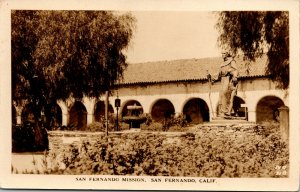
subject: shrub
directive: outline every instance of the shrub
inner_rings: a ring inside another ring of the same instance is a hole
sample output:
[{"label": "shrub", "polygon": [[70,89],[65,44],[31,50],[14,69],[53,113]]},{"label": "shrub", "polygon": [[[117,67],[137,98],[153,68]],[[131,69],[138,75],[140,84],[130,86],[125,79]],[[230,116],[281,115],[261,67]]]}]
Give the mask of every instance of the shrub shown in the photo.
[{"label": "shrub", "polygon": [[180,131],[180,129],[186,126],[187,126],[187,122],[185,118],[184,119],[183,115],[179,115],[178,117],[172,118],[167,119],[163,121],[163,131],[170,131],[171,126],[172,127],[171,131]]},{"label": "shrub", "polygon": [[146,131],[157,131],[155,132],[163,131],[163,124],[159,122],[152,122],[152,123],[148,125],[146,124],[141,124],[141,130]]},{"label": "shrub", "polygon": [[42,134],[41,143],[37,143],[36,141],[35,134],[35,123],[31,122],[26,122],[22,125],[17,125],[12,127],[12,151],[15,152],[25,152],[42,151],[49,148],[48,147],[49,143],[48,142],[48,135],[46,129],[42,126],[40,126],[41,136]]},{"label": "shrub", "polygon": [[275,121],[265,121],[261,123],[260,123],[257,128],[256,130],[258,134],[261,134],[267,136],[273,133],[277,133],[280,132],[280,123]]},{"label": "shrub", "polygon": [[154,122],[150,116],[146,116],[147,118],[146,122],[143,124],[142,124],[141,128],[142,130],[153,131],[185,131],[187,130],[183,128],[186,127],[188,125],[186,120],[185,119],[181,114],[180,116],[173,118],[168,118],[162,121],[158,122]]},{"label": "shrub", "polygon": [[288,172],[289,161],[288,144],[284,141],[282,141],[278,133],[273,133],[267,136],[258,134],[250,134],[246,132],[238,131],[236,133],[228,132],[219,132],[218,135],[208,128],[204,128],[194,133],[188,133],[180,137],[179,141],[163,142],[168,140],[165,134],[153,133],[138,133],[124,134],[116,136],[100,136],[96,143],[91,143],[87,140],[78,145],[71,145],[57,151],[50,151],[49,157],[50,161],[57,165],[63,163],[59,171],[56,167],[48,172],[52,174],[92,174],[115,175],[139,175],[162,176],[180,176],[203,177],[287,177],[287,175],[279,175],[276,171],[276,166],[286,166]]},{"label": "shrub", "polygon": [[[105,119],[106,118],[102,117],[100,118],[100,122],[94,122],[88,125],[85,131],[95,132],[99,131],[100,132],[104,132],[106,131],[105,124]],[[117,121],[116,117],[114,115],[110,115],[109,118],[108,132],[109,131],[116,131],[116,126]],[[120,117],[118,120],[119,120],[118,123],[119,131],[126,130],[130,129],[129,128],[128,124],[125,123],[120,120]]]},{"label": "shrub", "polygon": [[[116,131],[117,124],[117,120],[116,116],[113,116],[113,115],[109,117],[109,122],[110,122],[109,126],[111,131]],[[129,129],[129,125],[127,123],[123,122],[121,117],[118,117],[118,126],[119,130],[118,131],[128,130]]]},{"label": "shrub", "polygon": [[188,123],[185,117],[184,117],[181,113],[178,117],[174,118],[173,123],[181,128],[184,127],[188,126]]},{"label": "shrub", "polygon": [[86,129],[86,131],[95,132],[105,132],[105,125],[102,123],[98,122],[94,122],[90,124],[89,124]]},{"label": "shrub", "polygon": [[145,114],[146,119],[145,124],[145,125],[149,126],[153,121],[151,115],[147,114]]},{"label": "shrub", "polygon": [[129,124],[123,122],[119,122],[119,130],[121,131],[125,130],[129,130]]}]

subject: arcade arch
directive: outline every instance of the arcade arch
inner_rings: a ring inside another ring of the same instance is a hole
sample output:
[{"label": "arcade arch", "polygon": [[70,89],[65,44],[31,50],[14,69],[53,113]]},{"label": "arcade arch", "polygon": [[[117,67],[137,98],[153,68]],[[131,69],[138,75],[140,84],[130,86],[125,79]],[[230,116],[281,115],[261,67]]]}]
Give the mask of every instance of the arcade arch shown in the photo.
[{"label": "arcade arch", "polygon": [[161,121],[165,119],[170,118],[175,114],[175,109],[172,103],[167,99],[158,99],[153,105],[151,109],[151,116],[154,121]]},{"label": "arcade arch", "polygon": [[197,124],[201,123],[205,121],[209,121],[209,110],[208,106],[205,101],[199,98],[192,98],[187,101],[183,108],[183,113],[186,119],[189,123]]},{"label": "arcade arch", "polygon": [[237,116],[240,117],[246,117],[246,119],[248,118],[247,115],[247,108],[243,107],[242,108],[242,104],[245,104],[245,101],[241,98],[237,96],[234,97],[233,105],[233,109]]},{"label": "arcade arch", "polygon": [[[105,105],[104,101],[99,101],[95,104],[94,117],[94,121],[98,122],[102,122],[100,121],[103,120],[105,116]],[[109,104],[108,111],[108,113],[113,114],[114,112],[114,110],[111,104]]]},{"label": "arcade arch", "polygon": [[[243,104],[245,104],[245,101],[241,98],[237,96],[234,96],[233,104],[232,108],[232,112],[234,112],[237,117],[246,117],[246,119],[248,118],[247,115],[247,108],[240,106]],[[219,110],[218,103],[216,109],[217,114],[219,114]]]},{"label": "arcade arch", "polygon": [[[139,101],[135,100],[129,100],[125,102],[122,104],[122,107],[120,111],[122,116],[122,117],[128,115],[128,111],[127,107],[130,106],[134,105],[138,106],[142,106]],[[142,113],[145,111],[142,109],[141,113]]]},{"label": "arcade arch", "polygon": [[82,102],[78,101],[75,101],[75,102],[71,108],[70,107],[69,116],[69,122],[68,126],[72,129],[70,130],[83,130],[86,128],[87,124],[87,111],[85,107]]},{"label": "arcade arch", "polygon": [[59,105],[55,103],[56,104],[48,104],[45,108],[46,125],[47,129],[51,130],[56,127],[60,127],[62,124],[62,111]]},{"label": "arcade arch", "polygon": [[264,121],[278,121],[279,116],[279,112],[278,108],[284,106],[284,103],[279,97],[275,96],[266,96],[262,98],[261,98],[257,104],[256,109],[256,119],[257,123],[260,123]]}]

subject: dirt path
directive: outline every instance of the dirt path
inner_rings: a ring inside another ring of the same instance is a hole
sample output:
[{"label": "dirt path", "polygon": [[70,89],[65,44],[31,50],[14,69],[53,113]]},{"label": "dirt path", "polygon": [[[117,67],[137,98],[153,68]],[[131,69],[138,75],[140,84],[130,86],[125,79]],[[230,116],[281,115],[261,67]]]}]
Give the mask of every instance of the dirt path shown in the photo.
[{"label": "dirt path", "polygon": [[36,172],[37,170],[41,171],[42,169],[42,165],[44,154],[42,153],[12,153],[12,161],[13,173],[31,173],[31,171],[32,171]]}]

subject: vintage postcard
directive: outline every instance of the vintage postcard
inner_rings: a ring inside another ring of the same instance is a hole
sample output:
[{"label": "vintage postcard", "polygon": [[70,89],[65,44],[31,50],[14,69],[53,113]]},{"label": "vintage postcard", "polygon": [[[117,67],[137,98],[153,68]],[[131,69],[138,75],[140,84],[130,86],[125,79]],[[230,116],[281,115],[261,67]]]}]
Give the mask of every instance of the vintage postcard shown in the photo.
[{"label": "vintage postcard", "polygon": [[0,4],[1,13],[0,52],[1,74],[0,96],[1,140],[0,187],[6,189],[86,189],[109,190],[202,190],[293,191],[299,190],[299,81],[299,2],[295,0],[255,1],[178,1],[60,1],[2,0]]}]

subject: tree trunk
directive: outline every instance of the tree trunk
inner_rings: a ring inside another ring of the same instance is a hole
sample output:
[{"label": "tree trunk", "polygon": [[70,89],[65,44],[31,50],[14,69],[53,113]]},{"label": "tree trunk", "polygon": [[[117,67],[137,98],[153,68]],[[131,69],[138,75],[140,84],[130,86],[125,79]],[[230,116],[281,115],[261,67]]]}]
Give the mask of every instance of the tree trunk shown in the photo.
[{"label": "tree trunk", "polygon": [[38,106],[35,107],[34,118],[35,122],[34,123],[34,140],[35,138],[33,149],[37,151],[44,150],[48,150],[48,135],[46,130],[43,126],[43,122],[41,118],[41,108]]}]

